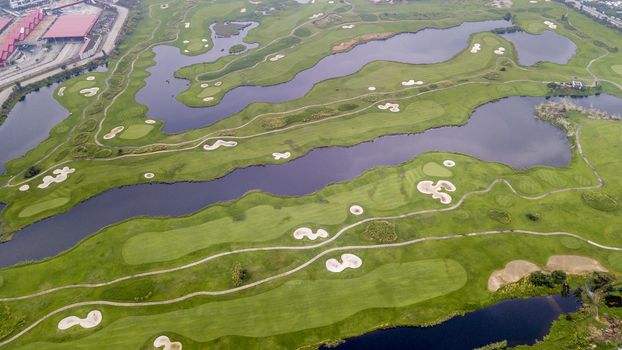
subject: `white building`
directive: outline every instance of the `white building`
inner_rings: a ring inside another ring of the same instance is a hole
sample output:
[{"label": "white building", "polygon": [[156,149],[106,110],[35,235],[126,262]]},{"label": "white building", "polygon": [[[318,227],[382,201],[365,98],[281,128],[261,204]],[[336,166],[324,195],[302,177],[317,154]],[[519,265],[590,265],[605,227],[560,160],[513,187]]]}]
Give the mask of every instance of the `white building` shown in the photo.
[{"label": "white building", "polygon": [[25,8],[38,5],[45,3],[51,2],[51,0],[9,0],[9,4],[11,8],[12,9],[16,10]]}]

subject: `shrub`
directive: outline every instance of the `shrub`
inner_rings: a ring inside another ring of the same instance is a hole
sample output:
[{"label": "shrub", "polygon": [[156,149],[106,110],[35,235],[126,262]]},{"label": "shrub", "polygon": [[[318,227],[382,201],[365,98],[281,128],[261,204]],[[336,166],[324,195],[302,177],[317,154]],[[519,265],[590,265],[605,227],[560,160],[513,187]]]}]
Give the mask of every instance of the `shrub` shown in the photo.
[{"label": "shrub", "polygon": [[567,274],[565,272],[558,270],[556,270],[551,273],[551,276],[553,283],[557,284],[561,284],[565,282],[567,278]]},{"label": "shrub", "polygon": [[541,219],[541,215],[537,213],[527,213],[526,216],[528,220],[535,222],[540,220]]},{"label": "shrub", "polygon": [[12,311],[7,304],[0,308],[0,320],[3,320],[0,323],[0,339],[3,339],[16,331],[16,329],[20,328],[24,325],[25,321],[25,317],[20,314],[12,312]]},{"label": "shrub", "polygon": [[25,178],[31,178],[37,175],[41,172],[41,170],[37,165],[29,167],[25,172],[24,175]]},{"label": "shrub", "polygon": [[305,27],[300,27],[302,28],[299,28],[294,31],[294,35],[298,37],[307,37],[311,35],[312,34],[311,30]]},{"label": "shrub", "polygon": [[492,209],[488,211],[488,217],[494,220],[504,224],[509,224],[511,221],[511,217],[510,213],[504,210],[498,209]]},{"label": "shrub", "polygon": [[364,234],[365,239],[379,243],[386,243],[395,242],[398,238],[395,225],[394,223],[387,221],[374,221],[367,224]]},{"label": "shrub", "polygon": [[237,44],[229,48],[229,53],[232,54],[237,54],[242,52],[246,50],[246,46],[241,44]]},{"label": "shrub", "polygon": [[246,270],[242,268],[241,263],[237,262],[236,262],[233,267],[231,271],[231,279],[233,287],[238,287],[242,285],[248,277],[248,274]]},{"label": "shrub", "polygon": [[591,191],[582,193],[582,198],[585,204],[597,210],[609,212],[614,211],[618,208],[618,204],[616,200],[611,196],[606,193],[597,191]]},{"label": "shrub", "polygon": [[529,282],[535,286],[540,287],[547,287],[551,288],[555,286],[553,279],[550,275],[547,275],[540,271],[532,272],[529,276]]}]

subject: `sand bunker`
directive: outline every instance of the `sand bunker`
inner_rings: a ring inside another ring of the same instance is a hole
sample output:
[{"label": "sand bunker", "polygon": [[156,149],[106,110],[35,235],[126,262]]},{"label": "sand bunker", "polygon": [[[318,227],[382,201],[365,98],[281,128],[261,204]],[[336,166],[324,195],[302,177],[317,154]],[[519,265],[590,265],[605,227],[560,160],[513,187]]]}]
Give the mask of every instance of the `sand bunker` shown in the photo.
[{"label": "sand bunker", "polygon": [[603,272],[607,272],[608,270],[602,266],[599,262],[589,257],[570,255],[557,255],[549,257],[545,269],[549,271],[561,270],[570,274],[582,274],[596,271]]},{"label": "sand bunker", "polygon": [[444,159],[443,164],[445,167],[449,167],[450,168],[455,166],[457,164],[452,160],[445,160]]},{"label": "sand bunker", "polygon": [[213,97],[209,96],[211,97],[206,97],[202,99],[204,102],[208,102],[214,100],[214,97]]},{"label": "sand bunker", "polygon": [[290,152],[286,152],[282,153],[274,152],[276,153],[272,153],[272,155],[275,160],[286,159],[290,158],[291,154]]},{"label": "sand bunker", "polygon": [[372,86],[368,87],[368,90],[371,91],[375,91],[376,89],[376,87]]},{"label": "sand bunker", "polygon": [[262,4],[261,3],[261,1],[255,1],[251,0],[248,2],[254,5]]},{"label": "sand bunker", "polygon": [[433,181],[424,180],[418,183],[417,188],[421,193],[426,194],[431,194],[433,199],[439,199],[442,204],[448,204],[452,202],[452,198],[449,194],[442,192],[443,190],[451,192],[455,191],[456,187],[450,182],[445,180],[439,180],[435,185]]},{"label": "sand bunker", "polygon": [[536,0],[530,0],[529,2],[533,4],[535,4],[539,2]]},{"label": "sand bunker", "polygon": [[63,167],[64,168],[55,169],[52,173],[57,176],[49,176],[51,175],[45,176],[42,180],[43,182],[36,187],[42,189],[46,188],[53,183],[61,183],[65,181],[68,177],[68,175],[75,172],[75,168]]},{"label": "sand bunker", "polygon": [[222,85],[222,81],[217,81],[219,82],[214,83],[214,86],[218,87]]},{"label": "sand bunker", "polygon": [[493,292],[508,284],[514,283],[534,272],[541,270],[538,266],[528,261],[522,260],[515,260],[506,264],[504,269],[494,271],[489,278],[487,287],[489,291]]},{"label": "sand bunker", "polygon": [[116,127],[115,127],[108,133],[103,136],[103,137],[105,140],[109,140],[114,138],[120,133],[124,130],[124,126],[118,126]]},{"label": "sand bunker", "polygon": [[93,328],[100,324],[102,320],[102,316],[101,312],[97,310],[92,310],[94,311],[89,312],[86,318],[81,318],[74,316],[70,316],[63,319],[58,323],[58,329],[65,330],[77,325],[81,326],[83,328],[88,329]]},{"label": "sand bunker", "polygon": [[597,261],[588,257],[569,255],[556,255],[549,257],[546,266],[542,268],[528,261],[522,260],[515,260],[510,262],[501,270],[494,271],[489,278],[488,283],[488,290],[493,292],[508,284],[514,283],[536,271],[543,271],[550,272],[558,270],[563,271],[569,274],[576,275],[590,273],[595,271],[604,272],[608,271]]},{"label": "sand bunker", "polygon": [[422,81],[416,81],[411,79],[411,80],[401,82],[402,85],[405,86],[421,85],[425,83]]},{"label": "sand bunker", "polygon": [[94,81],[96,78],[93,76],[89,76],[85,79],[88,81]]},{"label": "sand bunker", "polygon": [[362,207],[358,205],[352,205],[349,209],[350,213],[354,215],[362,215],[364,211]]},{"label": "sand bunker", "polygon": [[399,112],[400,112],[399,105],[399,104],[390,103],[386,103],[383,105],[378,105],[378,108],[382,110],[387,110],[387,109],[394,113]]},{"label": "sand bunker", "polygon": [[202,88],[206,88],[209,87],[209,84],[207,83],[203,83],[199,86]]},{"label": "sand bunker", "polygon": [[499,8],[511,8],[513,4],[511,0],[493,0],[492,2],[493,6],[495,6]]},{"label": "sand bunker", "polygon": [[248,10],[246,8],[242,8],[240,11],[240,13],[244,13]]},{"label": "sand bunker", "polygon": [[184,25],[185,28],[190,28],[190,22],[185,22]]},{"label": "sand bunker", "polygon": [[233,147],[237,146],[237,142],[235,141],[229,141],[217,140],[214,144],[210,145],[206,144],[203,147],[204,150],[210,151],[215,150],[221,147]]},{"label": "sand bunker", "polygon": [[208,42],[208,39],[204,38],[200,40],[203,42]]},{"label": "sand bunker", "polygon": [[313,20],[314,19],[321,17],[325,14],[323,13],[316,13],[309,17],[309,19]]},{"label": "sand bunker", "polygon": [[481,49],[481,45],[478,43],[474,43],[474,44],[470,51],[472,53],[478,53]]},{"label": "sand bunker", "polygon": [[323,229],[319,229],[314,233],[311,228],[303,227],[295,230],[293,234],[294,238],[298,240],[301,240],[306,237],[311,240],[315,240],[318,238],[327,238],[329,235],[327,231]]},{"label": "sand bunker", "polygon": [[185,53],[189,53],[189,50],[185,49],[184,52]]},{"label": "sand bunker", "polygon": [[270,61],[274,62],[279,60],[285,57],[286,56],[282,54],[278,54],[274,56],[269,59]]},{"label": "sand bunker", "polygon": [[505,53],[505,49],[504,47],[500,47],[494,51],[495,54],[500,55],[504,55]]},{"label": "sand bunker", "polygon": [[353,24],[349,25],[342,25],[341,28],[344,29],[351,29],[355,27],[355,25]]},{"label": "sand bunker", "polygon": [[362,266],[362,260],[357,256],[353,254],[346,253],[341,255],[342,262],[339,262],[339,260],[332,258],[327,260],[325,264],[328,271],[338,273],[343,271],[347,268],[357,269]]},{"label": "sand bunker", "polygon": [[94,96],[98,93],[99,89],[99,87],[92,87],[94,88],[89,88],[83,89],[79,91],[80,93],[81,94],[86,97],[90,97]]},{"label": "sand bunker", "polygon": [[157,348],[163,347],[162,350],[182,350],[182,343],[180,342],[172,342],[169,337],[165,336],[159,336],[155,340],[154,339],[153,346]]},{"label": "sand bunker", "polygon": [[204,47],[207,48],[210,46],[207,44],[205,44]]},{"label": "sand bunker", "polygon": [[551,29],[557,29],[557,25],[550,21],[544,21],[543,23],[549,27]]},{"label": "sand bunker", "polygon": [[19,187],[19,191],[24,192],[29,190],[30,188],[31,187],[27,184],[26,184],[24,185],[23,185]]},{"label": "sand bunker", "polygon": [[160,7],[162,9],[167,9],[169,6],[169,4],[165,3],[163,4],[161,4]]},{"label": "sand bunker", "polygon": [[61,87],[58,92],[58,96],[62,96],[60,97],[64,96],[64,92],[66,88],[67,87]]},{"label": "sand bunker", "polygon": [[147,119],[146,121],[145,119],[145,123],[151,125],[156,124],[156,120],[151,119]]},{"label": "sand bunker", "polygon": [[151,172],[148,172],[143,175],[143,177],[146,179],[153,179],[155,176],[155,174]]},{"label": "sand bunker", "polygon": [[191,41],[188,40],[184,40],[183,43],[185,44],[187,44]]}]

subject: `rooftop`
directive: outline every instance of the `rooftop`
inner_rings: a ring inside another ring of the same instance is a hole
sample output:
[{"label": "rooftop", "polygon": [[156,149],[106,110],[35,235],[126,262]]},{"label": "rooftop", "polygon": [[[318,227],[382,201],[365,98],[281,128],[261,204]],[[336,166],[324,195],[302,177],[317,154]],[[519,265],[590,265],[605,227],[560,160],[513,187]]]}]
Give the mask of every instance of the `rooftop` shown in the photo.
[{"label": "rooftop", "polygon": [[43,38],[67,38],[84,37],[91,31],[99,16],[90,14],[88,15],[64,15],[59,17],[52,25],[44,35]]}]

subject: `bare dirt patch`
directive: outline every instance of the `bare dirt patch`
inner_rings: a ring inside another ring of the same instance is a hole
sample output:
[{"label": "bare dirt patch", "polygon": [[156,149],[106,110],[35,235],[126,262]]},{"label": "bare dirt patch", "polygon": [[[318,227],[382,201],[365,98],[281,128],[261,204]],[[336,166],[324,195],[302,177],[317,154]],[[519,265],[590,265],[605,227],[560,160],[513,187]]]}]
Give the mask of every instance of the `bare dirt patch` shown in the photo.
[{"label": "bare dirt patch", "polygon": [[560,270],[570,274],[582,274],[596,271],[601,272],[607,272],[608,270],[602,266],[599,262],[591,258],[582,256],[568,255],[557,255],[549,257],[545,269],[549,271]]},{"label": "bare dirt patch", "polygon": [[385,33],[380,33],[366,34],[356,37],[348,41],[339,44],[333,47],[333,52],[342,52],[347,51],[351,49],[355,46],[369,41],[375,40],[386,39],[396,35],[396,33],[390,32],[383,32]]},{"label": "bare dirt patch", "polygon": [[488,290],[493,292],[505,285],[517,282],[521,279],[536,271],[540,271],[540,267],[526,260],[514,260],[507,263],[504,269],[494,271],[489,278],[488,283]]}]

